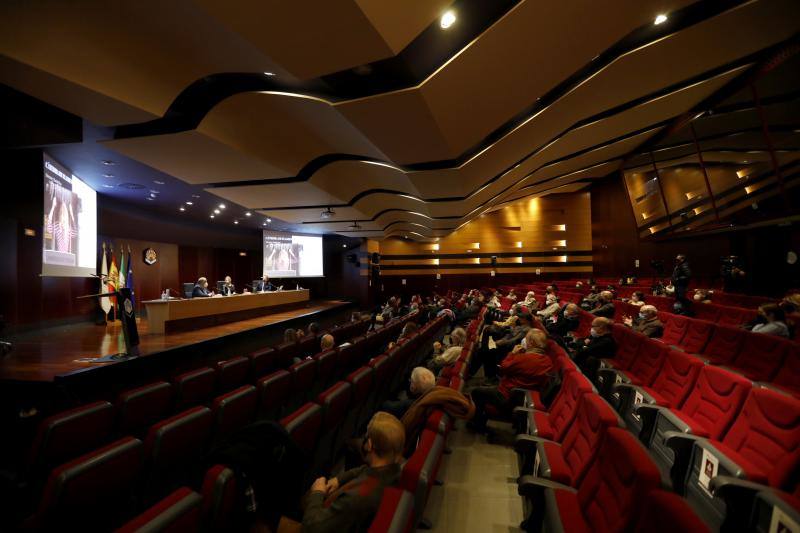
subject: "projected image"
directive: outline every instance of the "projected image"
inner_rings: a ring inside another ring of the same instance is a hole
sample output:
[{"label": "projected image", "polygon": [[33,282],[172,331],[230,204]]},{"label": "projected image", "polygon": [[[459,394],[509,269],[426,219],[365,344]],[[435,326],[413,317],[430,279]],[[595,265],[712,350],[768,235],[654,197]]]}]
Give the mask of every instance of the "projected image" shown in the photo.
[{"label": "projected image", "polygon": [[271,277],[277,278],[323,276],[322,255],[322,238],[316,236],[294,235],[286,233],[270,232],[264,231],[263,236],[263,253],[264,263],[263,272]]},{"label": "projected image", "polygon": [[79,179],[45,154],[43,164],[44,173],[43,275],[68,276],[87,276],[95,273],[96,223],[96,193]]}]

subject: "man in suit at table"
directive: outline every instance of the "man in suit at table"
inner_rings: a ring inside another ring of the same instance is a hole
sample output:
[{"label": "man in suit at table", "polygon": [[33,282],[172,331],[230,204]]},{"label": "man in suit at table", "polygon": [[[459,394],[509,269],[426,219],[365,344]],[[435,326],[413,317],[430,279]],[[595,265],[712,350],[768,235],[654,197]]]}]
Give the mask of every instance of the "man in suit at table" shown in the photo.
[{"label": "man in suit at table", "polygon": [[203,297],[208,297],[213,296],[213,291],[208,291],[208,282],[206,277],[200,277],[194,287],[192,293],[192,298]]},{"label": "man in suit at table", "polygon": [[255,292],[262,292],[275,291],[276,287],[269,281],[269,276],[266,274],[264,274],[261,281],[258,282],[255,288]]}]

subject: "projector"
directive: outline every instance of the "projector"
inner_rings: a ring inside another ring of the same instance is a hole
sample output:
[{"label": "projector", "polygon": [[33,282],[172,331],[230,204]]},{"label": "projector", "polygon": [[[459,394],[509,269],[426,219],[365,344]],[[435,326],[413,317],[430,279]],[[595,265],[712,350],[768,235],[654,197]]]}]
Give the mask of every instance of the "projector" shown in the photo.
[{"label": "projector", "polygon": [[332,217],[335,213],[331,208],[327,208],[326,210],[321,213],[320,217],[323,219],[328,219]]}]

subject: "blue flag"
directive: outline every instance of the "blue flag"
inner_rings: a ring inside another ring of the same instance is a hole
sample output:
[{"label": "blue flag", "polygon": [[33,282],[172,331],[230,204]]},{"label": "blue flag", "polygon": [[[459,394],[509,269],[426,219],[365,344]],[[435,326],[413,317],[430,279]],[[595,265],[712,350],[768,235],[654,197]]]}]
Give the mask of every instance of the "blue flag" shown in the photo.
[{"label": "blue flag", "polygon": [[127,272],[126,276],[125,287],[130,288],[131,290],[131,303],[135,304],[133,289],[133,272],[131,258],[131,253],[130,246],[128,246],[128,253],[126,265],[127,265]]}]

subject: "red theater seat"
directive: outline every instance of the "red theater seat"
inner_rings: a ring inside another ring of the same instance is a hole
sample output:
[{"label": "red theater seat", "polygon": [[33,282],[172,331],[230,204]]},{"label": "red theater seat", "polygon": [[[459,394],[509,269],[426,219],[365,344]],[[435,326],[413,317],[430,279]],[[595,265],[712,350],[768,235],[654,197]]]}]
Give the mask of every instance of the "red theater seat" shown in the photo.
[{"label": "red theater seat", "polygon": [[234,518],[234,513],[237,502],[236,479],[233,471],[223,465],[215,465],[207,471],[202,485],[203,515],[205,530],[210,531],[224,531],[235,529]]},{"label": "red theater seat", "polygon": [[305,472],[300,473],[303,479],[302,486],[308,486],[312,477],[320,473],[315,471],[313,462],[323,422],[323,410],[319,405],[312,403],[307,403],[281,420],[281,424],[286,430],[308,460]]},{"label": "red theater seat", "polygon": [[368,404],[374,382],[374,370],[370,367],[362,367],[347,376],[346,380],[352,385],[352,399],[351,403],[352,407],[348,412],[344,425],[346,435],[353,437],[366,427],[367,418],[372,414],[368,409]]},{"label": "red theater seat", "polygon": [[214,393],[216,384],[216,374],[214,370],[208,367],[204,367],[176,376],[174,380],[176,403],[175,408],[179,410],[209,402]]},{"label": "red theater seat", "polygon": [[245,385],[214,399],[212,406],[212,411],[214,419],[214,437],[217,444],[231,437],[235,432],[253,421],[255,417],[258,403],[258,396],[256,388],[251,385]]},{"label": "red theater seat", "polygon": [[372,412],[376,411],[384,401],[388,398],[391,391],[389,389],[390,376],[392,375],[392,363],[387,355],[381,355],[374,358],[369,362],[368,366],[372,368],[374,372],[374,381],[376,385],[372,390],[371,397],[369,401],[369,411]]},{"label": "red theater seat", "polygon": [[600,369],[598,376],[598,381],[601,385],[601,394],[615,405],[619,405],[620,399],[620,394],[616,389],[617,385],[623,383],[631,383],[635,385],[650,385],[656,378],[670,348],[658,340],[645,338],[639,348],[637,355],[629,369],[623,370],[604,368]]},{"label": "red theater seat", "polygon": [[277,369],[275,362],[275,349],[271,347],[267,347],[248,354],[247,356],[251,363],[251,377],[255,380],[265,375],[271,371]]},{"label": "red theater seat", "polygon": [[274,420],[278,420],[287,406],[291,392],[293,375],[289,372],[285,370],[279,370],[258,380],[257,387],[259,394],[259,401],[258,414],[259,418]]},{"label": "red theater seat", "polygon": [[566,485],[575,486],[581,481],[595,454],[608,427],[619,427],[623,422],[609,404],[598,395],[588,393],[581,396],[578,402],[578,409],[576,417],[569,427],[562,442],[551,441],[523,434],[516,437],[515,448],[518,454],[521,475],[531,475],[549,479]]},{"label": "red theater seat", "polygon": [[661,490],[656,490],[648,493],[642,512],[634,530],[635,533],[675,533],[679,532],[706,533],[710,531],[709,527],[699,518],[683,498],[675,494]]},{"label": "red theater seat", "polygon": [[217,362],[215,366],[217,371],[218,383],[218,392],[227,392],[243,385],[247,381],[250,370],[250,361],[244,357],[235,357],[228,360]]},{"label": "red theater seat", "polygon": [[593,387],[587,378],[578,372],[569,372],[564,375],[562,384],[548,411],[539,411],[534,409],[519,407],[514,408],[514,419],[517,432],[553,440],[561,441],[565,432],[576,415],[578,402],[583,394],[593,391]]},{"label": "red theater seat", "polygon": [[317,361],[312,359],[306,359],[293,364],[288,369],[293,376],[293,384],[287,408],[290,411],[296,409],[307,401],[312,398],[314,381],[316,377]]},{"label": "red theater seat", "polygon": [[380,505],[367,533],[409,533],[415,530],[414,517],[414,496],[408,491],[393,487],[386,487],[383,492]]},{"label": "red theater seat", "polygon": [[714,329],[710,338],[701,354],[715,364],[728,364],[735,359],[740,350],[747,332],[743,329],[729,326],[720,325],[718,324]]},{"label": "red theater seat", "polygon": [[108,530],[120,524],[131,509],[131,496],[142,468],[142,442],[129,436],[113,443],[70,461],[56,468],[50,473],[37,512],[26,524],[27,528],[44,531],[60,530],[67,531],[97,531]]},{"label": "red theater seat", "polygon": [[664,331],[661,339],[664,344],[678,346],[686,333],[690,319],[686,317],[672,314],[665,322]]},{"label": "red theater seat", "polygon": [[530,476],[523,476],[520,481],[519,492],[525,498],[527,511],[523,529],[538,530],[535,525],[543,522],[545,531],[591,532],[596,531],[624,531],[632,528],[639,518],[650,492],[660,487],[660,475],[658,469],[640,443],[624,429],[609,428],[597,455],[577,489],[551,482],[543,483]]},{"label": "red theater seat", "polygon": [[792,394],[796,397],[800,397],[800,343],[796,342],[788,345],[787,351],[782,365],[778,370],[772,383]]},{"label": "red theater seat", "polygon": [[740,352],[730,365],[735,369],[755,381],[769,381],[776,375],[792,342],[777,336],[749,333],[745,338]]},{"label": "red theater seat", "polygon": [[688,353],[698,354],[702,353],[710,338],[715,328],[714,323],[704,320],[695,319],[690,320],[685,334],[678,346]]},{"label": "red theater seat", "polygon": [[118,433],[123,435],[141,432],[146,428],[169,414],[172,403],[172,384],[162,381],[119,393],[116,404],[118,413],[117,417],[118,421],[117,428]]},{"label": "red theater seat", "polygon": [[337,363],[338,365],[338,354],[336,350],[332,349],[317,354],[313,357],[317,362],[317,377],[315,389],[323,390],[339,379],[338,378]]},{"label": "red theater seat", "polygon": [[[282,343],[275,347],[275,367],[281,369],[289,367],[295,358],[299,357],[299,344],[295,341]],[[312,353],[307,355],[313,355]]]},{"label": "red theater seat", "polygon": [[316,335],[306,335],[298,341],[298,349],[299,357],[303,358],[310,357],[319,352],[319,341]]},{"label": "red theater seat", "polygon": [[345,439],[350,436],[343,433],[345,419],[351,404],[351,384],[347,382],[338,382],[318,395],[317,402],[323,409],[323,422],[320,440],[318,444],[318,455],[322,463],[322,470],[326,471],[342,449]]},{"label": "red theater seat", "polygon": [[202,497],[187,487],[183,486],[119,529],[116,533],[153,532],[165,532],[172,533],[195,532],[201,530],[202,516]]},{"label": "red theater seat", "polygon": [[29,454],[29,467],[31,475],[36,475],[101,445],[109,440],[114,423],[115,413],[113,406],[109,402],[101,401],[50,416],[41,422]]},{"label": "red theater seat", "polygon": [[444,436],[428,429],[424,429],[420,435],[416,449],[403,467],[399,487],[410,492],[414,495],[414,525],[418,524],[422,519],[431,488],[436,480],[445,445]]}]

